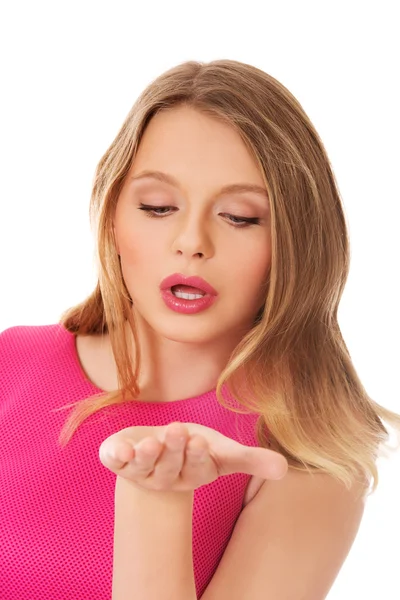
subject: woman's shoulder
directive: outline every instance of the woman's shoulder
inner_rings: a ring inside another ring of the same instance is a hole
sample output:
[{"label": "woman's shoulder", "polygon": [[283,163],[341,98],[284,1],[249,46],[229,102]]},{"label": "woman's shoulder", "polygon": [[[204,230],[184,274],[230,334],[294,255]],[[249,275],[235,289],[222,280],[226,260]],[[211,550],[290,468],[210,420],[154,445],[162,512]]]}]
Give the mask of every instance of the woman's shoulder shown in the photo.
[{"label": "woman's shoulder", "polygon": [[36,347],[41,346],[45,343],[57,342],[61,336],[64,336],[69,333],[65,330],[61,324],[57,323],[48,325],[18,325],[10,327],[0,332],[0,354],[9,350],[22,352],[27,351],[31,351]]},{"label": "woman's shoulder", "polygon": [[59,346],[61,340],[66,341],[66,336],[70,334],[59,324],[53,324],[49,325],[19,325],[10,327],[0,332],[0,381],[4,381],[9,380],[12,376],[26,370],[33,363],[44,361],[47,355]]}]

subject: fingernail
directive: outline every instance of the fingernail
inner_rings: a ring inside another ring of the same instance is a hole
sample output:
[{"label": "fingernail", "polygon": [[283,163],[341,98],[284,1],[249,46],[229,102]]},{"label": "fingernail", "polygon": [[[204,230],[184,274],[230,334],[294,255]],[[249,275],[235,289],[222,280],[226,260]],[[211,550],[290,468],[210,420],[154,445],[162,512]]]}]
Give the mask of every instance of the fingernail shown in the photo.
[{"label": "fingernail", "polygon": [[116,459],[115,451],[112,449],[107,449],[105,452],[105,457],[109,459],[115,461]]}]

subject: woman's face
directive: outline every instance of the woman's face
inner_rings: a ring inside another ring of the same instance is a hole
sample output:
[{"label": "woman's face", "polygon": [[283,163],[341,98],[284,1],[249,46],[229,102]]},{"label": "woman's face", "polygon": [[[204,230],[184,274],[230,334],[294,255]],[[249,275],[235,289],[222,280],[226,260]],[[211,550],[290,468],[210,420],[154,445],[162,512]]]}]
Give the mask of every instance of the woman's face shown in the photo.
[{"label": "woman's face", "polygon": [[[243,185],[265,187],[260,170],[238,133],[231,127],[188,107],[178,107],[157,114],[147,126],[134,161],[118,199],[114,223],[114,232],[124,280],[133,302],[133,308],[154,332],[170,340],[192,343],[204,343],[223,338],[236,343],[252,327],[254,319],[265,298],[262,286],[270,269],[270,215],[266,192],[234,189],[223,191],[226,186]],[[218,293],[209,308],[189,314],[172,310],[164,301],[159,287],[162,280],[174,273],[204,278]],[[156,213],[147,212],[142,205],[157,207]],[[159,172],[160,176],[140,176],[148,171]],[[239,219],[253,219],[255,224],[247,224]]]}]

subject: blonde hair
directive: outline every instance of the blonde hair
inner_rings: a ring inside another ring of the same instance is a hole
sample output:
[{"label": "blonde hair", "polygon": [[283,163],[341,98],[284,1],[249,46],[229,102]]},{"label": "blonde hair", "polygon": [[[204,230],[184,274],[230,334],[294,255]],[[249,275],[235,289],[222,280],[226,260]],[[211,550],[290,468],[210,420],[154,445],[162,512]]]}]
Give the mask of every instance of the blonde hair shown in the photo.
[{"label": "blonde hair", "polygon": [[[226,367],[220,375],[216,389],[218,401],[229,410],[236,410],[225,404],[221,389],[224,384],[243,408],[259,414],[255,433],[259,445],[282,453],[294,469],[329,473],[350,487],[354,478],[374,479],[373,493],[378,485],[377,457],[390,436],[382,420],[400,430],[400,416],[378,404],[368,396],[357,374],[338,325],[337,310],[349,271],[349,242],[345,217],[335,179],[323,144],[300,104],[281,83],[256,67],[231,60],[218,60],[207,63],[189,61],[168,70],[149,85],[134,104],[115,139],[97,166],[90,205],[90,217],[97,236],[98,282],[93,292],[84,302],[66,311],[60,321],[69,332],[81,335],[109,334],[118,372],[118,390],[79,400],[61,431],[60,444],[66,444],[82,421],[103,407],[139,397],[137,381],[141,358],[130,296],[123,279],[112,231],[112,220],[122,185],[135,157],[141,138],[150,119],[160,110],[186,105],[229,124],[239,133],[261,168],[269,196],[271,212],[271,266],[266,287],[265,305],[256,317],[253,326],[234,350]],[[133,335],[135,355],[133,360],[125,326],[127,320]]]}]

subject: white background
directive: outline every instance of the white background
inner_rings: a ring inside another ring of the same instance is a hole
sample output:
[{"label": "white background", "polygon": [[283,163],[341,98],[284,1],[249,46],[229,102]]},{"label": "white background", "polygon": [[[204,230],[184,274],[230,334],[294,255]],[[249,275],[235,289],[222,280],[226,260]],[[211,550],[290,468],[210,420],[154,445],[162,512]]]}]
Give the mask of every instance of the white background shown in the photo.
[{"label": "white background", "polygon": [[[398,2],[282,2],[181,2],[90,2],[21,2],[13,0],[0,8],[1,95],[0,100],[0,257],[0,331],[14,325],[55,323],[63,311],[89,295],[95,283],[88,212],[91,183],[96,163],[112,141],[136,97],[151,80],[165,70],[187,59],[206,61],[225,57],[253,64],[279,79],[300,101],[322,137],[335,172],[349,222],[352,251],[351,272],[340,308],[340,325],[356,367],[369,394],[381,404],[400,412],[398,377],[399,365],[399,157],[398,146],[400,130],[399,19],[394,17]],[[399,599],[400,453],[380,462],[380,488],[369,500],[359,534],[329,596],[329,600]]]}]

